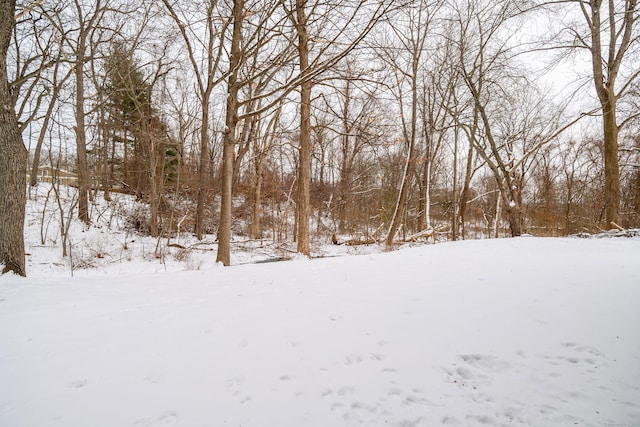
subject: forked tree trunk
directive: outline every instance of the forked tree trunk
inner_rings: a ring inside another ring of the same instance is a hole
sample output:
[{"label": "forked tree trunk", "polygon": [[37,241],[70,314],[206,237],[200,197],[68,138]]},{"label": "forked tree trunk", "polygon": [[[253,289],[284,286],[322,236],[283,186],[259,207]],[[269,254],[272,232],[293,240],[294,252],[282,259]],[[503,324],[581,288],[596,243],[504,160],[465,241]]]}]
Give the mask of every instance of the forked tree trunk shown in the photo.
[{"label": "forked tree trunk", "polygon": [[417,82],[418,56],[414,54],[411,81],[412,85],[411,96],[411,115],[410,132],[409,136],[405,131],[405,136],[408,140],[408,154],[398,197],[394,212],[387,235],[385,243],[386,250],[389,251],[393,249],[393,243],[402,220],[402,215],[406,209],[410,180],[410,173],[413,168],[414,163],[416,134],[417,132],[417,117],[418,112],[417,107]]},{"label": "forked tree trunk", "polygon": [[26,182],[25,175],[27,168],[27,153],[22,140],[14,107],[16,99],[9,86],[6,61],[8,48],[15,23],[15,0],[0,0],[0,154],[0,262],[3,266],[2,274],[10,271],[22,276],[26,276],[24,242],[24,227],[26,196]]},{"label": "forked tree trunk", "polygon": [[399,194],[389,229],[387,235],[385,243],[386,250],[390,252],[393,248],[393,243],[399,228],[402,221],[402,215],[405,209],[408,192],[410,176],[410,169],[412,168],[414,151],[413,143],[411,143],[406,161]]},{"label": "forked tree trunk", "polygon": [[[637,0],[629,0],[622,2],[593,0],[589,2],[580,2],[580,6],[591,33],[591,54],[594,86],[599,99],[603,114],[603,138],[605,179],[604,196],[606,227],[612,227],[614,223],[619,222],[621,197],[618,151],[618,134],[619,130],[616,117],[617,99],[620,94],[616,93],[615,85],[625,54],[633,54],[629,48],[636,38],[633,28],[637,21]],[[632,87],[633,79],[638,77],[636,72],[623,86]],[[601,11],[602,5],[606,5],[604,20]],[[586,4],[591,9],[589,14]],[[622,7],[616,10],[616,5]]]}]

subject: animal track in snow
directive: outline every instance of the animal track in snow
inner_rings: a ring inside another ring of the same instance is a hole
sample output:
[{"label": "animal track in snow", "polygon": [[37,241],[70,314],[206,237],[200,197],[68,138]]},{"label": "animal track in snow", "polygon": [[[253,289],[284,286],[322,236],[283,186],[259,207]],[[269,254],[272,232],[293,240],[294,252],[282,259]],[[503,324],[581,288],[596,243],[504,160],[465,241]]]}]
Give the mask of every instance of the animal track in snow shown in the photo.
[{"label": "animal track in snow", "polygon": [[133,426],[138,427],[145,427],[168,426],[175,426],[178,422],[178,413],[175,411],[166,411],[158,416],[151,418],[143,418],[139,419],[134,422]]},{"label": "animal track in snow", "polygon": [[347,355],[345,358],[345,364],[348,365],[360,364],[364,361],[364,357],[360,354],[350,354],[352,355]]},{"label": "animal track in snow", "polygon": [[87,384],[87,380],[85,379],[81,379],[83,380],[77,380],[69,382],[67,386],[70,388],[77,389],[84,388]]},{"label": "animal track in snow", "polygon": [[238,399],[241,404],[244,404],[251,401],[251,397],[247,395],[242,392],[242,387],[244,383],[244,377],[240,376],[230,377],[227,381],[227,387],[234,397]]}]

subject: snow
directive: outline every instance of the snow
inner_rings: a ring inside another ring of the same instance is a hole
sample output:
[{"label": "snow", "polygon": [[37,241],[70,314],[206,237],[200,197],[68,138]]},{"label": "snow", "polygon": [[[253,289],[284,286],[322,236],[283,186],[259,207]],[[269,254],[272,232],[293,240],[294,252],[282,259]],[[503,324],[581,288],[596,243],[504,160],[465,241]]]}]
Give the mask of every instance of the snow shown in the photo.
[{"label": "snow", "polygon": [[640,311],[640,238],[576,239],[522,238],[443,243],[387,253],[218,268],[211,262],[194,271],[153,272],[144,260],[121,264],[120,270],[87,269],[74,276],[32,262],[30,277],[0,276],[0,426],[35,426],[469,426],[579,426],[636,425],[640,419]]},{"label": "snow", "polygon": [[[93,227],[87,228],[73,219],[70,230],[71,257],[62,257],[59,232],[60,210],[48,185],[40,185],[28,201],[26,227],[28,278],[0,275],[0,427],[84,426],[374,426],[635,426],[640,421],[640,312],[640,233],[609,232],[593,238],[544,239],[532,237],[442,243],[382,253],[383,246],[313,245],[313,259],[296,255],[294,244],[244,240],[236,235],[232,248],[232,268],[216,265],[214,235],[200,242],[184,232],[168,241],[149,238],[128,229],[126,218],[145,208],[127,196],[116,194],[109,204],[98,197],[91,207]],[[72,188],[61,190],[63,211],[76,199]],[[292,261],[252,264],[277,259]]]}]

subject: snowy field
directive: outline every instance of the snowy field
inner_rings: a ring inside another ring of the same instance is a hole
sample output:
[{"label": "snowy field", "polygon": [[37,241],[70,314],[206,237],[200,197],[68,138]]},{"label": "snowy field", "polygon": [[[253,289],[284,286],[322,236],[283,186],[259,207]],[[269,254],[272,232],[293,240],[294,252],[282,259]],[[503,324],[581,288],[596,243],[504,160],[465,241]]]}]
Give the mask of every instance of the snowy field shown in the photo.
[{"label": "snowy field", "polygon": [[73,277],[31,261],[31,277],[0,276],[0,427],[234,426],[321,427],[344,426],[564,426],[627,427],[640,426],[640,238],[554,239],[525,238],[458,242],[398,250],[394,253],[293,261],[222,268],[207,263],[197,271],[154,272],[144,269],[83,270]]}]

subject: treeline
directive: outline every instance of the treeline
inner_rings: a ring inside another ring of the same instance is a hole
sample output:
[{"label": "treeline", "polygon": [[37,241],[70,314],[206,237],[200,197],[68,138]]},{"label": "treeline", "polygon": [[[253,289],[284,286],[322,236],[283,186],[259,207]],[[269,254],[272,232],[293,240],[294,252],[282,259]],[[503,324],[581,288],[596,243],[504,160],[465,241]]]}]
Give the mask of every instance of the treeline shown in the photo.
[{"label": "treeline", "polygon": [[136,224],[141,231],[158,237],[188,228],[200,239],[210,233],[219,241],[218,260],[228,266],[231,235],[296,241],[299,252],[308,255],[312,238],[385,243],[390,250],[398,240],[428,239],[436,234],[452,239],[524,234],[555,235],[640,225],[640,134],[638,128],[640,93],[636,68],[639,44],[637,2],[567,2],[448,0],[398,2],[394,0],[211,0],[205,1],[43,0],[14,7],[15,27],[8,32],[7,81],[19,128],[29,152],[29,165],[7,166],[7,170],[26,170],[30,187],[39,184],[38,168],[48,164],[52,171],[69,170],[77,174],[78,217],[90,226],[89,203],[98,194],[108,200],[114,191],[129,193],[150,204],[149,216]]}]

